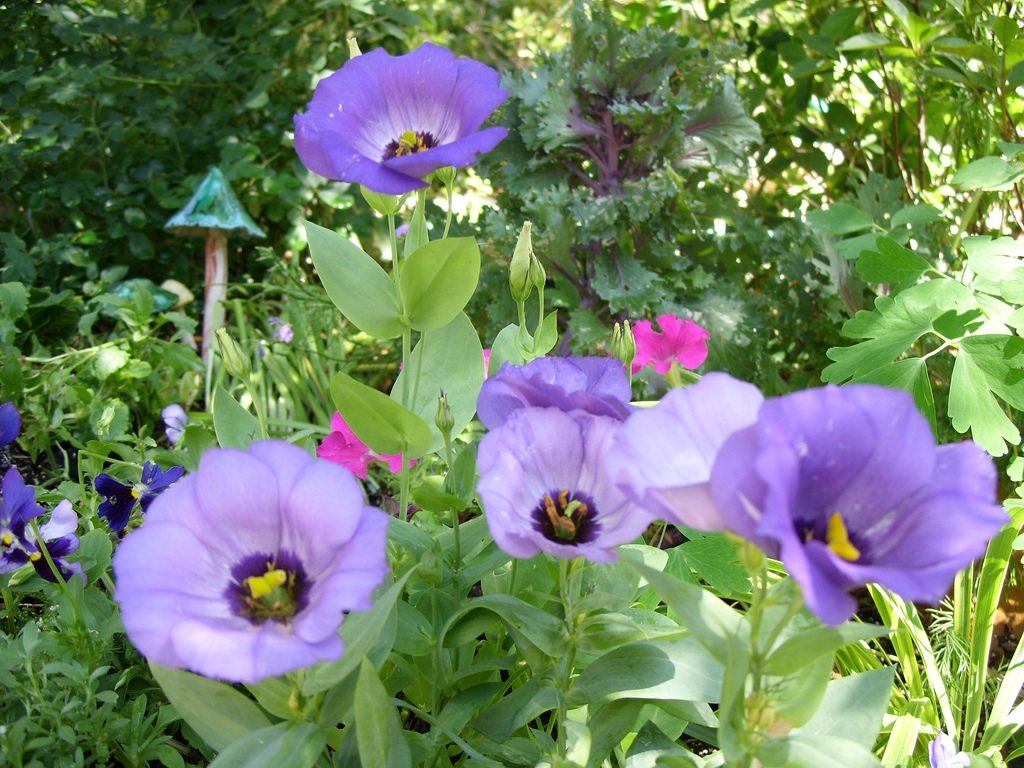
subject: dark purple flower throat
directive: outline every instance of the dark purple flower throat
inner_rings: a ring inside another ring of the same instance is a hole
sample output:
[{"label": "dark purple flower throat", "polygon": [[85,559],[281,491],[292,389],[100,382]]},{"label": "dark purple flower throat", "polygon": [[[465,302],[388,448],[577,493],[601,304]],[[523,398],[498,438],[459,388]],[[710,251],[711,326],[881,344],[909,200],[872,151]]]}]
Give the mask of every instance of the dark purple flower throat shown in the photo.
[{"label": "dark purple flower throat", "polygon": [[299,559],[289,552],[283,550],[275,556],[263,553],[247,556],[231,569],[232,581],[224,592],[236,614],[259,626],[271,620],[285,625],[308,604],[309,584],[306,573]]},{"label": "dark purple flower throat", "polygon": [[396,157],[400,157],[426,151],[436,145],[436,139],[428,132],[416,132],[410,130],[403,132],[402,136],[390,142],[385,148],[382,162]]},{"label": "dark purple flower throat", "polygon": [[544,494],[532,515],[535,528],[548,539],[555,542],[568,545],[591,542],[601,528],[596,521],[596,508],[592,498],[585,494],[562,489]]}]

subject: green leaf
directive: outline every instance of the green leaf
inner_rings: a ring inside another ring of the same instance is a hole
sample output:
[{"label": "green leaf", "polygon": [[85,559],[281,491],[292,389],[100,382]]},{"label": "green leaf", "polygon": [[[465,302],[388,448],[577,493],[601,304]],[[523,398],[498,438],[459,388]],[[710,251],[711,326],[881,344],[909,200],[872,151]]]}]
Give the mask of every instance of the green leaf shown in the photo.
[{"label": "green leaf", "polygon": [[834,203],[827,209],[810,210],[806,215],[807,223],[814,228],[835,235],[849,234],[874,227],[874,220],[869,214],[857,207],[844,203]]},{"label": "green leaf", "polygon": [[363,656],[356,687],[355,712],[356,740],[362,765],[383,768],[406,768],[412,765],[411,755],[396,708],[392,702],[373,665]]},{"label": "green leaf", "polygon": [[988,191],[1005,191],[1013,188],[1014,184],[1024,176],[1024,168],[1018,163],[1009,161],[999,157],[990,156],[973,161],[958,170],[951,179],[951,183],[958,184],[963,188],[969,190],[978,189]]},{"label": "green leaf", "polygon": [[1007,453],[1007,443],[1018,446],[1021,434],[995,398],[1000,397],[1018,411],[1024,410],[1024,339],[1014,336],[992,335],[976,335],[961,340],[950,383],[949,400],[949,413],[954,429],[962,433],[970,430],[974,440],[994,457]]},{"label": "green leaf", "polygon": [[94,368],[97,378],[103,381],[126,365],[130,359],[130,355],[125,351],[117,347],[108,347],[100,349],[94,361]]},{"label": "green leaf", "polygon": [[932,205],[926,204],[916,204],[899,209],[892,216],[890,222],[890,226],[894,228],[906,225],[915,226],[942,220],[942,215],[940,211]]},{"label": "green leaf", "polygon": [[675,549],[683,558],[687,566],[698,575],[719,595],[748,594],[750,587],[749,577],[738,560],[736,545],[723,534],[704,534],[695,532],[690,539]]},{"label": "green leaf", "polygon": [[853,622],[847,622],[837,627],[818,625],[802,630],[786,639],[781,645],[771,651],[764,663],[764,670],[767,675],[782,676],[794,674],[813,660],[826,655],[830,656],[835,651],[848,644],[881,636],[888,633],[888,628]]},{"label": "green leaf", "polygon": [[946,313],[973,310],[972,293],[960,282],[947,279],[935,279],[909,288],[899,293],[896,297],[880,296],[876,298],[874,311],[861,310],[843,326],[843,333],[851,338],[867,340],[849,347],[829,349],[826,354],[834,362],[822,371],[822,381],[838,383],[856,376],[861,376],[889,363],[907,351],[920,337],[934,329],[934,323]]},{"label": "green leaf", "polygon": [[258,420],[219,384],[214,388],[213,409],[214,427],[219,446],[246,449],[254,441],[259,438],[261,432]]},{"label": "green leaf", "polygon": [[888,666],[858,674],[846,676],[830,681],[820,707],[811,719],[795,731],[803,736],[829,738],[844,738],[869,750],[874,745],[891,695],[895,667]]},{"label": "green leaf", "polygon": [[480,269],[480,253],[475,238],[448,238],[423,244],[406,258],[402,265],[400,279],[405,317],[412,328],[419,331],[437,330],[451,323],[468,303],[476,288]]},{"label": "green leaf", "polygon": [[266,728],[249,732],[222,751],[211,764],[209,768],[311,768],[317,761],[326,747],[326,736],[323,730],[309,723],[299,722],[282,722]]},{"label": "green leaf", "polygon": [[381,455],[403,454],[405,459],[416,459],[426,454],[430,448],[432,440],[430,427],[423,419],[387,395],[357,381],[343,372],[339,372],[331,379],[331,393],[336,407],[355,434],[362,442]]},{"label": "green leaf", "polygon": [[499,699],[495,705],[487,709],[470,722],[470,726],[486,736],[498,742],[504,742],[517,730],[541,715],[558,707],[559,697],[557,690],[548,675],[536,675],[529,678],[525,683]]},{"label": "green leaf", "polygon": [[799,735],[791,735],[782,739],[765,741],[755,752],[762,768],[881,768],[881,763],[869,749],[842,737],[817,738]]},{"label": "green leaf", "polygon": [[392,389],[392,398],[397,400],[401,398],[407,377],[412,376],[409,409],[424,421],[432,435],[429,451],[439,451],[444,445],[443,436],[435,423],[440,392],[444,392],[454,420],[452,435],[453,440],[466,426],[476,413],[476,404],[484,379],[484,362],[482,346],[472,322],[465,313],[459,312],[451,322],[442,328],[424,333],[414,349],[405,368],[399,375]]},{"label": "green leaf", "polygon": [[885,35],[878,33],[862,33],[851,37],[839,44],[838,49],[842,51],[862,50],[886,46],[893,42]]},{"label": "green leaf", "polygon": [[715,658],[692,636],[683,639],[642,641],[628,644],[608,652],[591,663],[575,681],[569,695],[570,707],[628,698],[651,700],[670,700],[716,702],[720,696],[723,672],[721,661]]},{"label": "green leaf", "polygon": [[497,373],[506,362],[516,365],[523,365],[527,361],[518,350],[516,341],[519,333],[519,326],[515,324],[510,324],[502,328],[499,332],[491,346],[490,367],[490,374]]},{"label": "green leaf", "polygon": [[21,317],[25,312],[28,306],[28,290],[22,283],[17,282],[0,283],[0,312],[8,319],[15,320]]},{"label": "green leaf", "polygon": [[628,561],[633,564],[655,589],[668,606],[680,616],[683,623],[700,643],[720,662],[727,663],[728,647],[727,638],[747,653],[750,648],[750,627],[744,616],[702,587],[676,579],[646,566],[628,556]]},{"label": "green leaf", "polygon": [[878,251],[864,251],[858,260],[856,266],[857,271],[866,283],[897,283],[900,289],[908,287],[916,282],[925,271],[930,268],[929,262],[887,237],[879,236],[877,240]]},{"label": "green leaf", "polygon": [[246,734],[269,726],[270,722],[253,701],[227,684],[185,671],[171,668],[150,662],[150,668],[154,678],[159,684],[170,702],[186,722],[215,750],[221,751]]},{"label": "green leaf", "polygon": [[304,221],[312,261],[331,300],[346,318],[363,332],[378,339],[389,339],[401,335],[404,329],[400,315],[396,287],[389,275],[377,262],[342,235],[309,222]]}]

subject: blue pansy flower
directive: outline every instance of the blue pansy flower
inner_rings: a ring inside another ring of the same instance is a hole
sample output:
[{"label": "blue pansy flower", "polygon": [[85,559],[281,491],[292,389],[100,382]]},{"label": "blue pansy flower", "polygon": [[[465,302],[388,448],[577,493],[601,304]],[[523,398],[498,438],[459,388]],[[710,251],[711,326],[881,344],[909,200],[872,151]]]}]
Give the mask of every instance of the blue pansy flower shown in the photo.
[{"label": "blue pansy flower", "polygon": [[118,532],[125,528],[137,502],[141,505],[144,514],[158,494],[182,477],[185,470],[181,467],[173,467],[165,472],[157,465],[150,462],[145,462],[140,482],[133,485],[122,484],[106,473],[96,476],[94,483],[95,490],[105,498],[100,504],[98,513],[100,517],[105,518],[113,531]]},{"label": "blue pansy flower", "polygon": [[65,581],[76,573],[86,579],[81,565],[69,563],[66,557],[78,550],[79,539],[74,533],[77,528],[77,516],[68,500],[64,500],[54,509],[48,522],[39,527],[39,539],[29,523],[43,514],[45,510],[35,502],[35,488],[26,485],[17,469],[11,467],[4,476],[2,483],[3,496],[0,500],[0,573],[8,573],[30,562],[39,576],[51,582],[58,581],[42,551],[43,543]]},{"label": "blue pansy flower", "polygon": [[11,443],[17,438],[20,433],[21,427],[21,418],[19,413],[12,402],[8,402],[0,405],[0,449]]}]

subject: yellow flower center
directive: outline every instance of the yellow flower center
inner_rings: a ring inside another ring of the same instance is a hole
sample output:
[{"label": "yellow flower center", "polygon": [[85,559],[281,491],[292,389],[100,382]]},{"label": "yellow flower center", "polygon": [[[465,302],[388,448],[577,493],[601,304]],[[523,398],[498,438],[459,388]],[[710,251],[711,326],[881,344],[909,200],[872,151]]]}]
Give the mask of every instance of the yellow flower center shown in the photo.
[{"label": "yellow flower center", "polygon": [[248,577],[241,582],[241,586],[247,593],[243,597],[249,616],[261,622],[270,619],[285,621],[291,618],[297,610],[296,579],[295,574],[276,567],[275,563],[267,562],[265,574]]},{"label": "yellow flower center", "polygon": [[828,547],[839,557],[850,562],[856,562],[860,557],[861,553],[859,549],[853,545],[849,538],[846,526],[839,512],[834,512],[829,519],[826,536]]}]

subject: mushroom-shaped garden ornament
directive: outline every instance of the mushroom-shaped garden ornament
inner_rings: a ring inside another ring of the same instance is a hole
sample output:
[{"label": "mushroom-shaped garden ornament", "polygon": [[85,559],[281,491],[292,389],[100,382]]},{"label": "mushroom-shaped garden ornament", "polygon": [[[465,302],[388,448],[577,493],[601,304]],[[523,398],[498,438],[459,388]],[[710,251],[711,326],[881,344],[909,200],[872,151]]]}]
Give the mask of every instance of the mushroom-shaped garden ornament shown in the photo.
[{"label": "mushroom-shaped garden ornament", "polygon": [[203,314],[202,359],[208,366],[216,329],[221,326],[218,304],[223,302],[226,296],[227,272],[227,236],[232,235],[244,235],[262,238],[267,236],[243,208],[219,169],[212,168],[186,206],[166,222],[165,229],[177,234],[204,236],[206,240],[205,281],[205,296]]}]

